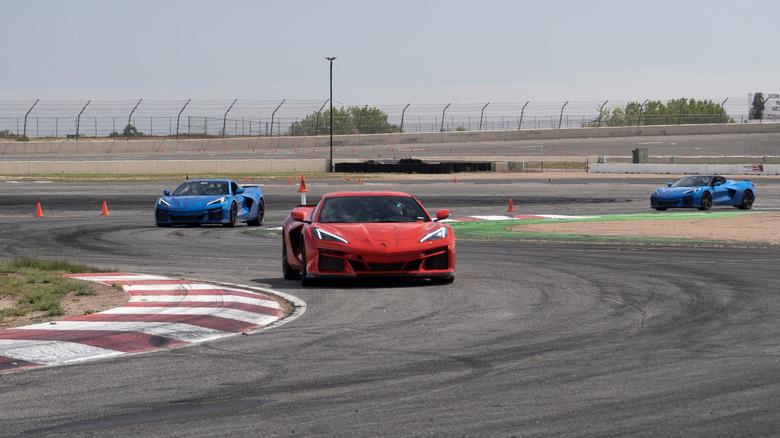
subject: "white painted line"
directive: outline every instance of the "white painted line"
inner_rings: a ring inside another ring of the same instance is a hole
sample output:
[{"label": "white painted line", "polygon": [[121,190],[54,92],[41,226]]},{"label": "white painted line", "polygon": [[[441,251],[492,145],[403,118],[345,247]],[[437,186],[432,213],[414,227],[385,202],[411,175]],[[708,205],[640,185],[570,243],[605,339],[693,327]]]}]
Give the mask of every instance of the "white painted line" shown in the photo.
[{"label": "white painted line", "polygon": [[2,351],[4,356],[31,362],[46,364],[57,364],[78,361],[116,356],[123,354],[125,352],[107,349],[78,343],[62,341],[11,340],[0,339],[0,351]]},{"label": "white painted line", "polygon": [[280,317],[264,315],[257,313],[225,308],[203,307],[167,307],[121,307],[104,311],[100,314],[108,314],[171,315],[197,315],[218,317],[256,324],[263,325],[279,319]]},{"label": "white painted line", "polygon": [[187,342],[196,342],[208,340],[233,334],[229,332],[182,323],[150,322],[115,321],[60,321],[55,324],[47,323],[39,324],[23,327],[30,330],[76,330],[101,331],[139,332],[157,336],[165,337]]},{"label": "white painted line", "polygon": [[138,295],[131,297],[130,302],[167,302],[176,303],[191,302],[195,303],[200,302],[206,303],[225,302],[225,303],[232,302],[248,304],[260,306],[275,309],[281,309],[281,307],[276,301],[272,300],[232,295]]}]

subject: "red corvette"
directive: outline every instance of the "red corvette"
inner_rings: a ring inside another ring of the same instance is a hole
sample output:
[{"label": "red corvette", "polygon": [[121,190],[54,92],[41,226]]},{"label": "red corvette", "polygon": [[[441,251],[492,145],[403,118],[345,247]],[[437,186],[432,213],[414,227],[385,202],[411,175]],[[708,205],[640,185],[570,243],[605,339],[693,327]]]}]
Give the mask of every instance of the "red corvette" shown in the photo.
[{"label": "red corvette", "polygon": [[429,278],[434,282],[452,283],[455,273],[455,239],[451,227],[438,221],[449,217],[449,210],[439,210],[433,220],[417,199],[404,192],[377,191],[373,192],[338,192],[326,194],[316,206],[301,206],[294,208],[283,224],[282,270],[285,279],[301,278],[304,286],[310,285],[316,278],[378,276],[405,276]]}]

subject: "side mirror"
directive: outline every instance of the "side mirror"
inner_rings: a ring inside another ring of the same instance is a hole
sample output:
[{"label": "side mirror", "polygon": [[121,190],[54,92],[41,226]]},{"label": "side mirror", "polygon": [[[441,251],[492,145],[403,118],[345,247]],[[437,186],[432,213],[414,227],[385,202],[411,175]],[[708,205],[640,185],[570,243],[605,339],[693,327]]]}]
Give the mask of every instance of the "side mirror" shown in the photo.
[{"label": "side mirror", "polygon": [[303,221],[304,219],[304,213],[299,211],[292,211],[291,214],[291,218],[296,221]]},{"label": "side mirror", "polygon": [[722,185],[722,182],[721,181],[717,181],[713,183],[713,187],[716,187]]},{"label": "side mirror", "polygon": [[244,189],[245,188],[241,187],[236,190],[235,194],[240,194],[244,193]]},{"label": "side mirror", "polygon": [[447,209],[440,209],[442,210],[437,210],[436,215],[436,220],[441,220],[445,219],[449,217],[449,210]]},{"label": "side mirror", "polygon": [[670,187],[674,184],[672,182],[668,182],[667,185],[669,187]]},{"label": "side mirror", "polygon": [[165,194],[163,195],[169,196],[171,192],[170,191],[169,189],[165,189],[163,193]]}]

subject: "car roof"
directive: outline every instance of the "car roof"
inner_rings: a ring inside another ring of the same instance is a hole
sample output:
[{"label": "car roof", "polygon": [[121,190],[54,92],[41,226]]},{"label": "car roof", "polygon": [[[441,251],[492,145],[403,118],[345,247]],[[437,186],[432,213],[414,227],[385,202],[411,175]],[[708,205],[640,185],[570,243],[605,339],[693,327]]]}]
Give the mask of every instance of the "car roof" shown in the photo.
[{"label": "car roof", "polygon": [[335,192],[327,193],[322,198],[340,197],[353,196],[393,196],[412,197],[408,193],[396,191],[343,191],[339,192]]}]

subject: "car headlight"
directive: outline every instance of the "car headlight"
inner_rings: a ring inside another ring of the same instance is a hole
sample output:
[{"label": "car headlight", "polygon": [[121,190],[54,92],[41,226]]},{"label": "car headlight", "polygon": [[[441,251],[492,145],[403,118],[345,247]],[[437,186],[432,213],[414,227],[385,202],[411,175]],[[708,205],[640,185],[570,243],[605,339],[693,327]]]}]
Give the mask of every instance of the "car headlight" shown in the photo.
[{"label": "car headlight", "polygon": [[684,192],[683,191],[683,195],[694,193],[695,193],[701,190],[701,188],[695,188],[693,189],[688,190]]},{"label": "car headlight", "polygon": [[660,189],[656,189],[653,193],[655,195],[660,195]]},{"label": "car headlight", "polygon": [[222,203],[226,202],[227,198],[228,197],[222,196],[207,203],[206,205],[222,204]]},{"label": "car headlight", "polygon": [[319,228],[313,227],[311,230],[312,234],[318,239],[325,241],[338,242],[348,244],[351,243],[344,238],[337,235],[323,230]]},{"label": "car headlight", "polygon": [[164,199],[163,198],[159,198],[158,201],[158,205],[164,205],[170,207],[170,203],[168,202]]},{"label": "car headlight", "polygon": [[448,227],[441,227],[436,230],[428,234],[420,240],[420,243],[436,240],[444,238],[448,235]]}]

